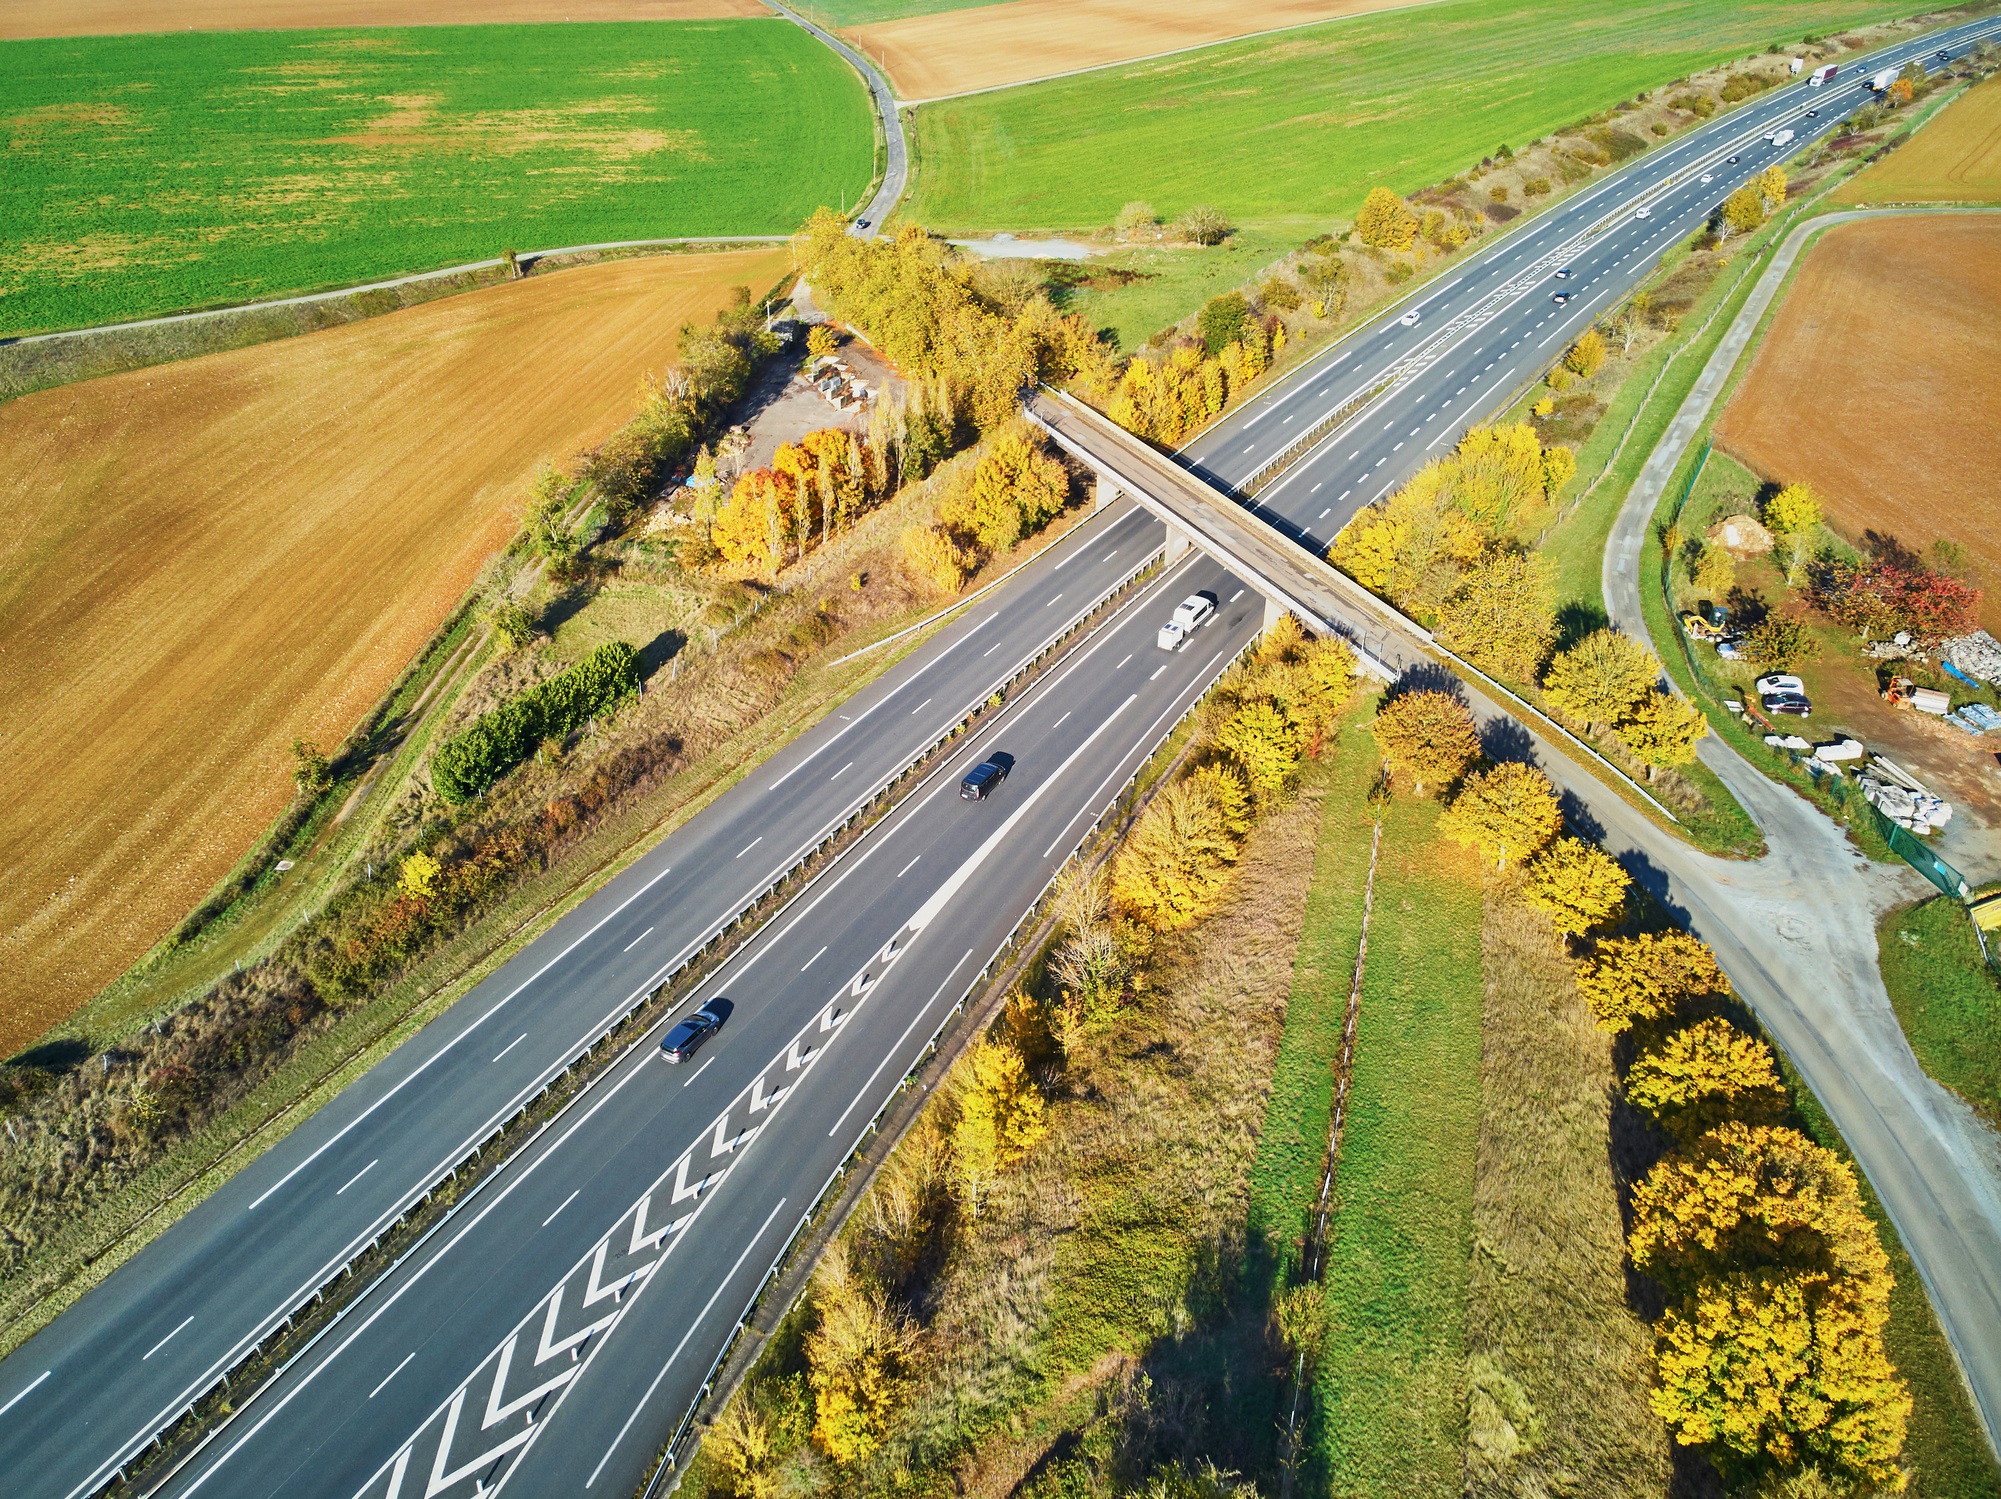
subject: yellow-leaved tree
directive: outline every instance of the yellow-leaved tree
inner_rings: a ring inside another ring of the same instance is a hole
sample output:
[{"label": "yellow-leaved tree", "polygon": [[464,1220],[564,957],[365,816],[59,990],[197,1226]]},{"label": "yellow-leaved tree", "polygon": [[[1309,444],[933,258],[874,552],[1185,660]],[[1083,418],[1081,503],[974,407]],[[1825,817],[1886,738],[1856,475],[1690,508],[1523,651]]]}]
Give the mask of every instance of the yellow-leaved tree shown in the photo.
[{"label": "yellow-leaved tree", "polygon": [[974,1042],[952,1071],[957,1115],[951,1131],[952,1175],[968,1214],[977,1217],[980,1202],[1001,1172],[1022,1160],[1046,1132],[1043,1097],[1017,1047],[1005,1039],[982,1039]]},{"label": "yellow-leaved tree", "polygon": [[1608,352],[1603,335],[1594,327],[1586,330],[1564,355],[1564,366],[1584,378],[1594,376],[1605,362]]},{"label": "yellow-leaved tree", "polygon": [[1222,778],[1197,774],[1179,779],[1158,792],[1122,844],[1112,867],[1111,897],[1133,917],[1157,930],[1173,930],[1190,924],[1214,908],[1239,849],[1239,841],[1249,819],[1245,784],[1232,769]]},{"label": "yellow-leaved tree", "polygon": [[1301,738],[1299,728],[1271,701],[1252,701],[1236,710],[1217,733],[1217,743],[1243,772],[1254,796],[1262,802],[1281,793],[1298,767],[1301,755]]},{"label": "yellow-leaved tree", "polygon": [[882,1291],[853,1267],[844,1243],[837,1239],[823,1256],[813,1281],[816,1324],[806,1341],[808,1376],[815,1398],[814,1442],[836,1463],[845,1466],[864,1460],[879,1446],[892,1415],[907,1394],[917,1341],[915,1331]]},{"label": "yellow-leaved tree", "polygon": [[1511,761],[1471,775],[1439,820],[1439,829],[1455,842],[1478,849],[1494,860],[1497,868],[1505,869],[1510,860],[1532,859],[1550,844],[1562,827],[1562,815],[1552,783],[1540,770]]},{"label": "yellow-leaved tree", "polygon": [[1427,783],[1441,789],[1460,778],[1480,755],[1480,744],[1470,710],[1460,700],[1442,691],[1425,690],[1400,693],[1381,704],[1371,724],[1379,751],[1394,780],[1410,779],[1415,792],[1421,796]]},{"label": "yellow-leaved tree", "polygon": [[1732,991],[1709,947],[1686,933],[1673,930],[1602,941],[1578,971],[1578,986],[1602,1029],[1615,1033],[1622,1032],[1637,1022],[1666,1018],[1685,1002],[1707,996],[1726,996]]},{"label": "yellow-leaved tree", "polygon": [[942,594],[950,595],[957,592],[972,569],[973,559],[948,535],[933,527],[913,525],[905,528],[900,539],[902,554],[912,573]]},{"label": "yellow-leaved tree", "polygon": [[419,850],[407,856],[401,861],[398,884],[399,894],[413,900],[427,900],[435,892],[435,883],[442,869],[441,862],[429,853]]},{"label": "yellow-leaved tree", "polygon": [[1616,732],[1629,749],[1646,764],[1650,783],[1660,768],[1690,763],[1695,757],[1698,744],[1710,731],[1705,714],[1690,702],[1664,691],[1650,691],[1617,723]]},{"label": "yellow-leaved tree", "polygon": [[1559,931],[1576,937],[1610,918],[1622,908],[1630,880],[1624,869],[1599,849],[1576,838],[1567,836],[1558,838],[1531,861],[1527,870],[1527,893],[1531,902],[1548,913]]},{"label": "yellow-leaved tree", "polygon": [[769,1421],[752,1404],[741,1387],[715,1419],[703,1439],[702,1451],[707,1459],[721,1466],[737,1499],[769,1499],[779,1491],[778,1475],[772,1470],[778,1455]]},{"label": "yellow-leaved tree", "polygon": [[1068,491],[1068,474],[1060,463],[1046,454],[1019,424],[994,436],[974,469],[969,483],[951,492],[938,508],[939,521],[948,527],[968,533],[991,552],[1013,547],[1023,536],[1033,534],[1062,510]]},{"label": "yellow-leaved tree", "polygon": [[1535,681],[1556,636],[1556,602],[1553,563],[1540,552],[1500,551],[1469,568],[1460,586],[1439,611],[1437,634],[1441,641],[1487,672],[1519,682]]},{"label": "yellow-leaved tree", "polygon": [[1787,1100],[1769,1046],[1719,1017],[1710,1017],[1675,1031],[1657,1046],[1638,1055],[1623,1082],[1626,1099],[1685,1140],[1693,1140],[1729,1119],[1751,1122],[1775,1122]]},{"label": "yellow-leaved tree", "polygon": [[1365,245],[1399,250],[1409,248],[1419,229],[1419,220],[1399,196],[1386,187],[1378,186],[1371,189],[1357,215],[1355,225],[1357,235]]},{"label": "yellow-leaved tree", "polygon": [[1543,674],[1542,685],[1547,702],[1564,716],[1592,728],[1619,723],[1647,694],[1654,692],[1662,667],[1650,649],[1615,629],[1599,629],[1554,656]]}]

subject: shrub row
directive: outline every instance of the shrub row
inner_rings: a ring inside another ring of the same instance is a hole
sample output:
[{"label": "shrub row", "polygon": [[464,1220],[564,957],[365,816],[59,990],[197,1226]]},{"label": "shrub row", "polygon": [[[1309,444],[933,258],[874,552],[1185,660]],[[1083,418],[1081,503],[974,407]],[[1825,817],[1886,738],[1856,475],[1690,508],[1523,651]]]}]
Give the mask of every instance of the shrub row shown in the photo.
[{"label": "shrub row", "polygon": [[440,747],[433,759],[431,776],[435,788],[447,802],[458,806],[478,796],[525,759],[546,739],[561,739],[590,719],[609,710],[638,689],[638,654],[630,644],[607,641],[570,668],[484,715]]}]

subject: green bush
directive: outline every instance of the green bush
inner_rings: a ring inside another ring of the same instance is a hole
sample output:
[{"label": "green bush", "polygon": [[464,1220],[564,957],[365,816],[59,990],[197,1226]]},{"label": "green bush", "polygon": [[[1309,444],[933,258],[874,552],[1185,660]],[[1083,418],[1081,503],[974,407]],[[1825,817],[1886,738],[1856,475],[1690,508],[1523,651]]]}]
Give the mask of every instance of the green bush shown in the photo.
[{"label": "green bush", "polygon": [[610,641],[598,647],[572,667],[483,716],[440,747],[432,761],[433,786],[446,801],[456,806],[475,798],[528,757],[544,739],[560,739],[591,718],[610,709],[638,688],[638,654],[630,644]]},{"label": "green bush", "polygon": [[1248,302],[1242,293],[1233,291],[1213,298],[1198,313],[1197,325],[1205,347],[1213,355],[1239,338],[1250,313]]}]

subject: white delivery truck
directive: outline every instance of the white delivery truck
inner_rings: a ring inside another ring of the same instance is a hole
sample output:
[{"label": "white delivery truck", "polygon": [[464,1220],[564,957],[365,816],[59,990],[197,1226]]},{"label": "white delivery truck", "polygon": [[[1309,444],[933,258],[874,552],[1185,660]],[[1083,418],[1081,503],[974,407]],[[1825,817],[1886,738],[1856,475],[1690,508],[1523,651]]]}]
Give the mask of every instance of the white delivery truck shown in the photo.
[{"label": "white delivery truck", "polygon": [[1836,64],[1827,64],[1814,71],[1809,80],[1809,86],[1817,88],[1823,86],[1834,78],[1839,70]]},{"label": "white delivery truck", "polygon": [[1886,92],[1899,76],[1900,70],[1896,68],[1886,68],[1873,76],[1868,80],[1867,87],[1876,93]]},{"label": "white delivery truck", "polygon": [[1767,136],[1766,140],[1774,147],[1783,147],[1790,143],[1795,137],[1795,133],[1790,127],[1776,131]]}]

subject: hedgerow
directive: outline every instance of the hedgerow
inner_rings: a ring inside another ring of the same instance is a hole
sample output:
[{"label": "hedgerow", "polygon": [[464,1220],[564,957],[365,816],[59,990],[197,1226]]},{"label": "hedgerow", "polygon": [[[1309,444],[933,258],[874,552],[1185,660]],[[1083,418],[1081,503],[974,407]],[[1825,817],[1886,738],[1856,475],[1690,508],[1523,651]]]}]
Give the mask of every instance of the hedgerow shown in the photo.
[{"label": "hedgerow", "polygon": [[442,745],[434,757],[431,774],[434,787],[447,802],[458,806],[475,798],[528,757],[543,740],[563,738],[590,719],[607,712],[639,688],[638,653],[629,643],[614,641],[600,645],[572,667],[483,716]]}]

